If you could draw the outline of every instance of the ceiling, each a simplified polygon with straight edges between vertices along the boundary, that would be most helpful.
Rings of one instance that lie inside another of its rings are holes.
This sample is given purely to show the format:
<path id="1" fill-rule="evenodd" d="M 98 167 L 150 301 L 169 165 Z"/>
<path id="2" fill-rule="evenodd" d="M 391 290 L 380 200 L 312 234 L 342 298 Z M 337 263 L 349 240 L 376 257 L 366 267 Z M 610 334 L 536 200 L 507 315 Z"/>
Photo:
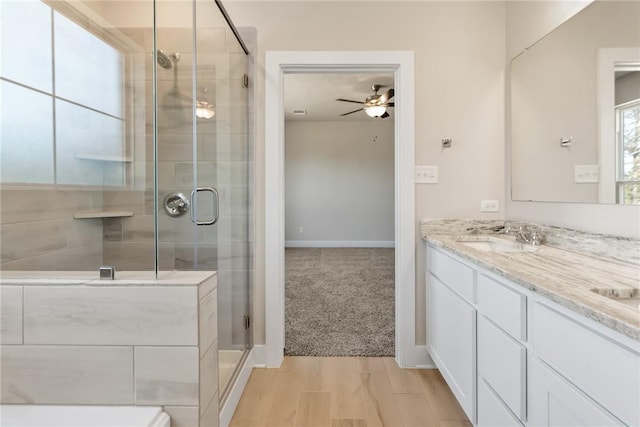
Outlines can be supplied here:
<path id="1" fill-rule="evenodd" d="M 329 73 L 297 74 L 284 74 L 284 97 L 285 121 L 354 121 L 393 120 L 394 112 L 392 107 L 387 110 L 391 116 L 385 119 L 371 118 L 362 111 L 342 117 L 340 115 L 360 108 L 358 104 L 336 101 L 336 98 L 344 98 L 364 102 L 366 97 L 374 94 L 370 87 L 374 84 L 379 84 L 384 86 L 378 93 L 380 94 L 393 87 L 394 77 L 393 73 L 339 73 L 341 74 Z M 307 110 L 307 115 L 293 115 L 293 109 L 303 109 Z"/>

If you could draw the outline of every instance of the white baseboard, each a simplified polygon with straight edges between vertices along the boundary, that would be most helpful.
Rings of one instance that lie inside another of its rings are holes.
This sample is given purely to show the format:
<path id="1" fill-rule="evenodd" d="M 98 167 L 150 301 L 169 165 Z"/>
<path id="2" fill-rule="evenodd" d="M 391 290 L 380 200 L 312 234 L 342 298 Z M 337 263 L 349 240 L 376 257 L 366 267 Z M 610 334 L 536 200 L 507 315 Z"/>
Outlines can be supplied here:
<path id="1" fill-rule="evenodd" d="M 415 345 L 415 367 L 421 369 L 433 369 L 437 368 L 435 364 L 432 359 L 428 353 L 427 346 L 425 345 Z"/>
<path id="2" fill-rule="evenodd" d="M 401 358 L 396 354 L 396 361 L 401 367 L 406 368 L 413 368 L 428 369 L 435 368 L 436 366 L 431 358 L 428 353 L 426 345 L 415 345 L 407 354 L 403 354 Z"/>
<path id="3" fill-rule="evenodd" d="M 285 247 L 292 248 L 365 248 L 395 248 L 395 241 L 300 241 L 289 241 L 285 241 Z"/>
<path id="4" fill-rule="evenodd" d="M 254 367 L 261 368 L 267 367 L 266 366 L 266 350 L 265 345 L 254 345 L 253 348 L 253 353 Z"/>
<path id="5" fill-rule="evenodd" d="M 228 427 L 230 423 L 240 399 L 245 388 L 252 370 L 255 365 L 254 354 L 254 349 L 252 349 L 248 355 L 236 380 L 225 402 L 220 410 L 219 421 L 219 427 Z"/>

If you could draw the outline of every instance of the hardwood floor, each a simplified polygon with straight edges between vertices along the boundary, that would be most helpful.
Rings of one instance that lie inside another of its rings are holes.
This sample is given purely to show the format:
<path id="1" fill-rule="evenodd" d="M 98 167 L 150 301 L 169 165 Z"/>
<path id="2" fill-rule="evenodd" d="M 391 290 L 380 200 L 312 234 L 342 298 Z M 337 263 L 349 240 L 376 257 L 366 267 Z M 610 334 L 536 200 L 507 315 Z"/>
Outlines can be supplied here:
<path id="1" fill-rule="evenodd" d="M 412 426 L 472 427 L 470 423 L 440 374 L 437 370 L 400 369 L 392 358 L 332 357 L 286 357 L 279 369 L 254 369 L 231 422 L 230 427 L 337 427 Z"/>

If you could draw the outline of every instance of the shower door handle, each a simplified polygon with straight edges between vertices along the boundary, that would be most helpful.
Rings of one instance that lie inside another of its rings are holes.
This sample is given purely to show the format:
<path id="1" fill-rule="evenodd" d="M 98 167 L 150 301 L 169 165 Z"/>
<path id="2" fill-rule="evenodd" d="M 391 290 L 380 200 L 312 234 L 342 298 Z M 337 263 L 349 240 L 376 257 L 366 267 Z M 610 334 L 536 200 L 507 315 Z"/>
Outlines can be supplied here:
<path id="1" fill-rule="evenodd" d="M 191 209 L 191 219 L 193 223 L 199 226 L 202 225 L 212 225 L 216 223 L 219 219 L 219 192 L 213 187 L 198 187 L 192 191 L 190 196 L 191 206 L 197 206 L 197 204 L 194 204 L 194 199 L 197 195 L 198 192 L 208 192 L 212 193 L 213 197 L 214 205 L 214 215 L 212 219 L 204 221 L 199 221 L 197 217 L 197 209 Z"/>

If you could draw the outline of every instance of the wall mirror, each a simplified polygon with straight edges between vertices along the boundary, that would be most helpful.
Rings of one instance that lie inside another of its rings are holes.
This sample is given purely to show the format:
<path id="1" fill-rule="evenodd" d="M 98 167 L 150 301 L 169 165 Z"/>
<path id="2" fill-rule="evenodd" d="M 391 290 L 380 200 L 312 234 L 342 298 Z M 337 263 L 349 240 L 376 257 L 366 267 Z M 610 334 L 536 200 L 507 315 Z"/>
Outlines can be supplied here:
<path id="1" fill-rule="evenodd" d="M 535 201 L 640 204 L 640 1 L 595 1 L 511 61 L 512 199 L 518 201 Z"/>

